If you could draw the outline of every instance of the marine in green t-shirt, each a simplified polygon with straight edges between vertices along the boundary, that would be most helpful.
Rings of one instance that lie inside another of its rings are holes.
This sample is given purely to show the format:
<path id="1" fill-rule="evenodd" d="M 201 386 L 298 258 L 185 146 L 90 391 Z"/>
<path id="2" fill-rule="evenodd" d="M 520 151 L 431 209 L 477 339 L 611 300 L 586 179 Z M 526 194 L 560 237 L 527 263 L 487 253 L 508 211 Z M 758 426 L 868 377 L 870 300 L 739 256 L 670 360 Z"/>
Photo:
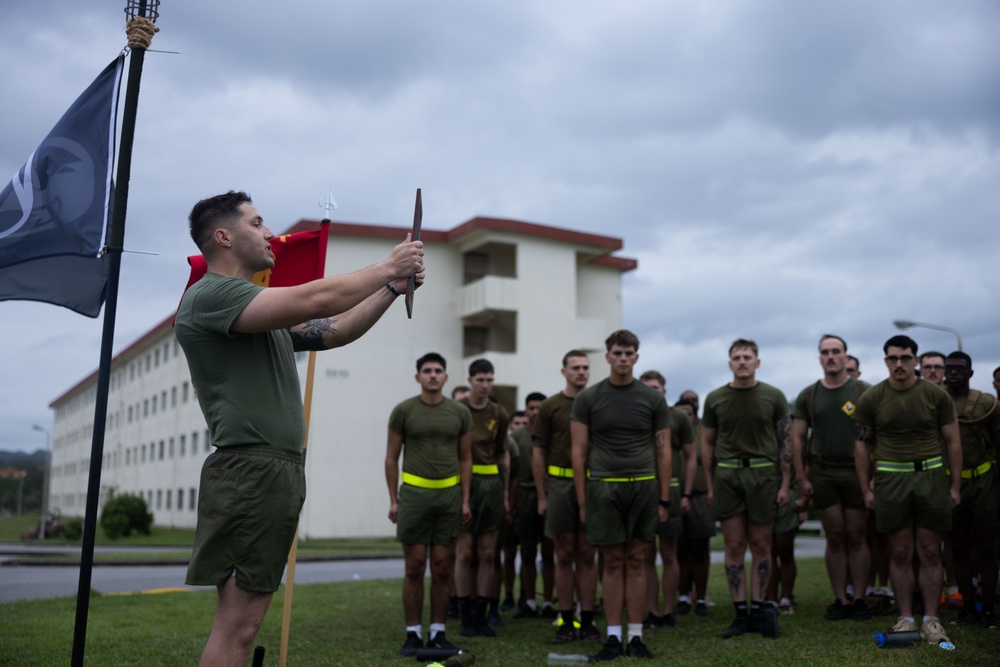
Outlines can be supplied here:
<path id="1" fill-rule="evenodd" d="M 945 357 L 945 387 L 953 401 L 959 424 L 963 455 L 961 490 L 961 503 L 953 511 L 951 540 L 956 578 L 964 607 L 957 621 L 966 625 L 976 622 L 987 628 L 998 627 L 995 612 L 996 591 L 994 586 L 982 587 L 981 603 L 977 609 L 973 574 L 979 572 L 983 581 L 995 581 L 998 575 L 997 527 L 1000 523 L 998 516 L 998 494 L 1000 490 L 1000 478 L 996 466 L 996 453 L 1000 443 L 1000 407 L 995 396 L 970 389 L 969 382 L 974 373 L 971 356 L 957 350 Z M 971 568 L 970 563 L 979 563 L 978 571 Z"/>
<path id="2" fill-rule="evenodd" d="M 721 524 L 726 550 L 724 563 L 736 617 L 722 636 L 726 639 L 754 631 L 775 639 L 778 635 L 776 611 L 763 604 L 771 568 L 771 536 L 776 508 L 788 503 L 792 448 L 786 399 L 779 390 L 756 379 L 756 372 L 760 365 L 757 343 L 747 339 L 736 339 L 729 348 L 729 367 L 733 374 L 732 382 L 709 393 L 705 401 L 702 422 L 702 462 L 709 490 L 709 499 Z M 752 566 L 749 587 L 744 565 L 745 551 L 749 543 L 752 557 Z M 714 474 L 710 467 L 713 461 L 717 464 Z"/>
<path id="3" fill-rule="evenodd" d="M 448 379 L 445 358 L 433 352 L 418 358 L 416 380 L 421 388 L 419 395 L 403 401 L 392 410 L 389 420 L 385 464 L 385 475 L 390 501 L 388 517 L 397 527 L 397 539 L 402 543 L 405 565 L 402 595 L 408 637 L 401 655 L 415 654 L 418 633 L 413 629 L 421 625 L 424 578 L 428 557 L 431 563 L 430 613 L 432 639 L 443 636 L 459 524 L 470 520 L 472 416 L 467 407 L 444 396 L 442 390 Z M 401 487 L 399 461 L 401 453 L 403 458 Z"/>
<path id="4" fill-rule="evenodd" d="M 945 390 L 915 375 L 917 343 L 907 336 L 898 335 L 887 340 L 883 347 L 889 378 L 862 394 L 854 418 L 856 422 L 856 469 L 867 507 L 875 510 L 876 529 L 887 534 L 894 555 L 890 565 L 890 576 L 900 615 L 905 620 L 913 616 L 914 583 L 912 561 L 916 556 L 920 562 L 919 587 L 924 600 L 925 616 L 921 632 L 925 640 L 934 643 L 948 640 L 937 617 L 942 578 L 940 547 L 944 533 L 952 529 L 952 508 L 959 505 L 962 455 L 959 430 L 952 399 Z M 870 485 L 869 458 L 874 454 L 874 484 Z M 909 621 L 898 628 L 915 629 Z"/>
<path id="5" fill-rule="evenodd" d="M 855 468 L 853 418 L 860 396 L 871 387 L 848 374 L 847 343 L 838 336 L 826 333 L 819 341 L 819 360 L 824 374 L 822 379 L 803 389 L 793 403 L 791 432 L 794 446 L 795 477 L 801 497 L 814 502 L 827 539 L 825 562 L 831 587 L 836 599 L 826 614 L 826 620 L 854 619 L 861 621 L 871 617 L 867 604 L 860 594 L 853 600 L 847 595 L 848 573 L 855 591 L 866 590 L 870 556 L 865 536 L 869 512 L 866 508 Z"/>

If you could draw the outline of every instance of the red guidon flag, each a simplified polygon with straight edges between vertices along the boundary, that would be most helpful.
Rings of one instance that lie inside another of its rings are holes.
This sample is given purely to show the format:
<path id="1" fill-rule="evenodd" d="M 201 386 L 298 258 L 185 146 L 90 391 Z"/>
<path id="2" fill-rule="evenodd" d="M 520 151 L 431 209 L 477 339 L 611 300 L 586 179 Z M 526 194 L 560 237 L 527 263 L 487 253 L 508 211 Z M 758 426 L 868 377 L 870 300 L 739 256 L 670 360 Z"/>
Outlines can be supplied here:
<path id="1" fill-rule="evenodd" d="M 266 287 L 287 287 L 301 284 L 324 277 L 329 224 L 324 222 L 318 229 L 275 237 L 270 242 L 275 261 L 273 268 L 258 272 L 252 278 L 252 283 Z M 203 255 L 192 255 L 187 258 L 191 268 L 190 276 L 184 291 L 200 280 L 207 272 L 207 265 Z"/>

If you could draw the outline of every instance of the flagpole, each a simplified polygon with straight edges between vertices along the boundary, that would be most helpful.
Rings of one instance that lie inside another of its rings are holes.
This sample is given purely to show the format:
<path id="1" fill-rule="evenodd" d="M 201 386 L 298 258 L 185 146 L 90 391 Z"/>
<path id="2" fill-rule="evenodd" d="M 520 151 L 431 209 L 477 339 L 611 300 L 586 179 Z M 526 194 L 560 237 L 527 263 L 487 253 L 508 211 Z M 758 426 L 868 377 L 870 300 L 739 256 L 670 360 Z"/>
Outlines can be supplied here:
<path id="1" fill-rule="evenodd" d="M 284 594 L 279 654 L 279 667 L 286 667 L 292 605 L 297 554 L 298 531 L 297 527 L 288 558 L 287 564 L 286 585 Z M 310 350 L 308 357 L 307 376 L 304 397 L 304 417 L 306 436 L 303 445 L 303 464 L 305 461 L 308 445 L 311 416 L 311 408 L 316 359 L 316 350 Z M 326 198 L 319 203 L 325 208 L 325 215 L 321 223 L 321 248 L 318 258 L 317 276 L 325 276 L 325 259 L 329 228 L 331 221 L 329 216 L 331 208 L 335 208 L 336 204 L 332 196 L 332 192 L 328 192 Z"/>
<path id="2" fill-rule="evenodd" d="M 140 81 L 145 52 L 153 35 L 158 29 L 153 25 L 158 15 L 159 0 L 130 0 L 125 10 L 129 17 L 126 26 L 131 54 L 123 115 L 116 184 L 111 223 L 105 250 L 109 255 L 109 270 L 92 439 L 78 591 L 71 663 L 72 667 L 83 667 L 98 509 L 112 356 L 129 182 Z"/>

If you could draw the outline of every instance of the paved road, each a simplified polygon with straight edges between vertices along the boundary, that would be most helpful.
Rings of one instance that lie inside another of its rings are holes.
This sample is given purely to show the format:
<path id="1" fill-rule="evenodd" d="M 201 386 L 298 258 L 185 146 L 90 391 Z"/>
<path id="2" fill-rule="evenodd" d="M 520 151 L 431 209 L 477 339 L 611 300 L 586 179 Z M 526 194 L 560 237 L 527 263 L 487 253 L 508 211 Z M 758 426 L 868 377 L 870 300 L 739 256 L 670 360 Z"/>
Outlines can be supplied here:
<path id="1" fill-rule="evenodd" d="M 61 548 L 0 544 L 0 602 L 24 599 L 34 599 L 76 596 L 79 584 L 79 565 L 53 566 L 31 566 L 3 565 L 15 554 L 36 553 L 40 550 L 79 553 L 79 548 L 69 547 Z M 119 566 L 95 565 L 92 571 L 91 589 L 103 594 L 114 593 L 139 592 L 167 588 L 188 588 L 183 584 L 186 567 L 174 565 L 123 565 Z M 401 578 L 404 562 L 400 559 L 301 562 L 296 565 L 295 584 L 305 584 L 370 579 Z M 826 540 L 815 537 L 797 537 L 796 542 L 797 558 L 822 558 Z M 722 552 L 712 552 L 712 563 L 722 563 Z M 115 548 L 114 552 L 121 552 L 122 548 Z"/>

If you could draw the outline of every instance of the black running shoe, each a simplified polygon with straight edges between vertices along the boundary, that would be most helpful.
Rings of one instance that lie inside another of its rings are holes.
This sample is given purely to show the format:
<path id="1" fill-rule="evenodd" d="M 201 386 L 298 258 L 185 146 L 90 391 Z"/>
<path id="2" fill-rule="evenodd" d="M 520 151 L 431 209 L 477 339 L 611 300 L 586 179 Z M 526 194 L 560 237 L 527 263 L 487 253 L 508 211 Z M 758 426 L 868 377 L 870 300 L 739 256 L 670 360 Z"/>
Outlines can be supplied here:
<path id="1" fill-rule="evenodd" d="M 427 642 L 426 647 L 440 649 L 458 650 L 458 647 L 451 643 L 446 637 L 445 632 L 438 632 Z"/>
<path id="2" fill-rule="evenodd" d="M 508 593 L 504 599 L 499 607 L 500 611 L 504 612 L 512 610 L 515 606 L 515 602 L 511 594 Z"/>
<path id="3" fill-rule="evenodd" d="M 825 617 L 826 620 L 834 621 L 843 620 L 852 617 L 852 609 L 846 605 L 845 605 L 838 599 L 836 599 L 833 604 L 829 605 Z"/>
<path id="4" fill-rule="evenodd" d="M 399 652 L 399 657 L 412 657 L 416 656 L 417 649 L 424 647 L 423 642 L 416 632 L 408 631 L 405 643 Z"/>
<path id="5" fill-rule="evenodd" d="M 594 625 L 581 627 L 579 631 L 578 636 L 581 641 L 600 641 L 601 637 L 599 630 Z"/>
<path id="6" fill-rule="evenodd" d="M 745 616 L 737 616 L 723 634 L 723 639 L 728 639 L 745 634 L 749 631 L 749 619 Z"/>
<path id="7" fill-rule="evenodd" d="M 555 636 L 549 640 L 549 644 L 562 645 L 576 640 L 576 631 L 574 628 L 572 623 L 564 623 L 558 627 Z"/>
<path id="8" fill-rule="evenodd" d="M 558 616 L 558 612 L 555 607 L 550 604 L 545 605 L 541 611 L 541 617 L 548 619 L 554 619 Z"/>
<path id="9" fill-rule="evenodd" d="M 646 617 L 643 621 L 642 625 L 643 629 L 650 629 L 662 626 L 662 617 L 656 615 L 651 612 L 649 612 Z"/>
<path id="10" fill-rule="evenodd" d="M 627 643 L 626 655 L 630 657 L 642 659 L 653 659 L 653 655 L 642 641 L 641 637 L 635 636 Z"/>
<path id="11" fill-rule="evenodd" d="M 706 617 L 710 614 L 707 604 L 703 601 L 697 601 L 695 607 L 695 614 L 700 617 Z"/>
<path id="12" fill-rule="evenodd" d="M 622 655 L 622 646 L 621 642 L 617 637 L 609 636 L 601 649 L 598 653 L 591 657 L 591 662 L 608 661 L 618 658 Z"/>
<path id="13" fill-rule="evenodd" d="M 985 611 L 980 614 L 979 622 L 981 626 L 987 629 L 997 629 L 998 625 L 997 618 L 993 612 L 989 611 Z"/>
<path id="14" fill-rule="evenodd" d="M 864 621 L 872 619 L 872 615 L 867 603 L 864 598 L 856 598 L 853 603 L 852 612 L 852 618 L 856 621 Z"/>
<path id="15" fill-rule="evenodd" d="M 672 614 L 664 614 L 660 619 L 660 627 L 672 628 L 676 628 L 677 624 L 675 616 Z"/>
<path id="16" fill-rule="evenodd" d="M 691 612 L 692 606 L 689 601 L 684 600 L 680 600 L 675 606 L 674 612 L 679 615 L 685 615 Z"/>

